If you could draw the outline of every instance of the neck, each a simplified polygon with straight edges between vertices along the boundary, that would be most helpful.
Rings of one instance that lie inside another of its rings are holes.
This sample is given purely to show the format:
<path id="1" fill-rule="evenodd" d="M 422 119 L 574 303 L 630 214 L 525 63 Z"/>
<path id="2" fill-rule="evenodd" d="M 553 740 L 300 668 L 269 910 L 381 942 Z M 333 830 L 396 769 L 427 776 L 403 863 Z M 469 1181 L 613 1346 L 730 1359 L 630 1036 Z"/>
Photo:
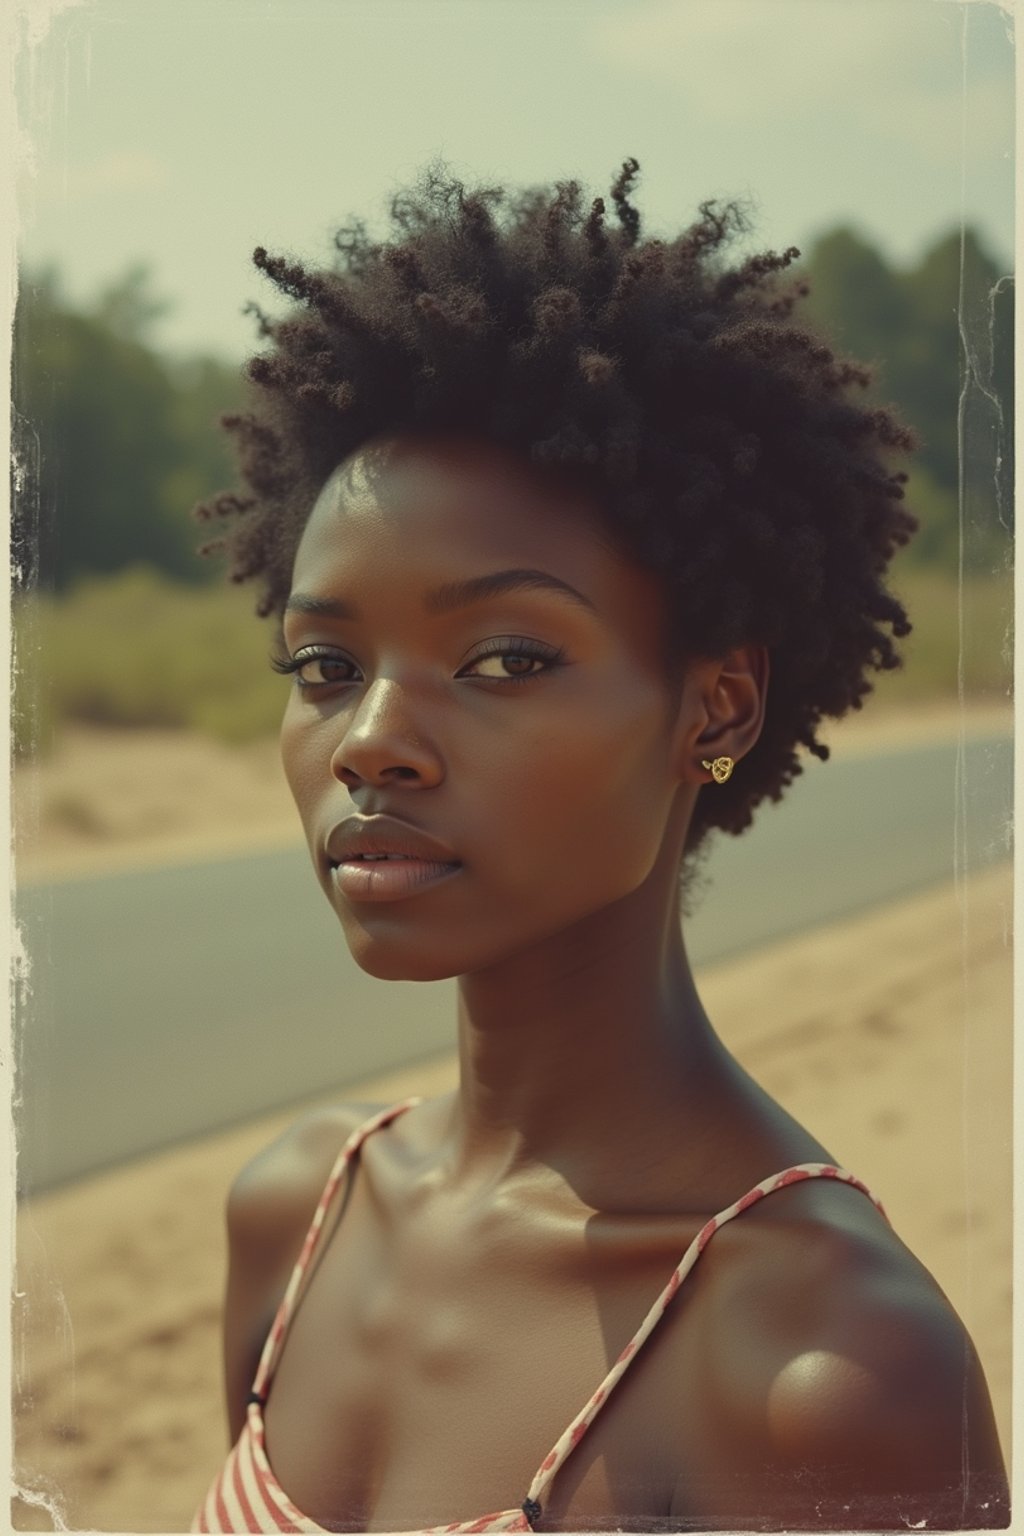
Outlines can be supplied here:
<path id="1" fill-rule="evenodd" d="M 674 866 L 669 881 L 654 882 L 529 951 L 459 980 L 460 1087 L 452 1110 L 453 1177 L 496 1184 L 545 1164 L 578 1189 L 627 1189 L 668 1154 L 667 1124 L 683 1132 L 724 1056 L 701 1005 L 683 944 Z"/>

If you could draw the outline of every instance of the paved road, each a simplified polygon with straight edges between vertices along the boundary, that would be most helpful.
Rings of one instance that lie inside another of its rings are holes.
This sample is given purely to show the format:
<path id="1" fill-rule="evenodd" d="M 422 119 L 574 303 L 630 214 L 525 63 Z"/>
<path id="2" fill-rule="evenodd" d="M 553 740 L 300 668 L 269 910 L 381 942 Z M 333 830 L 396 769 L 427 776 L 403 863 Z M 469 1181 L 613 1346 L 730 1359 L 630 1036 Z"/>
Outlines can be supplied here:
<path id="1" fill-rule="evenodd" d="M 19 895 L 18 914 L 32 963 L 31 995 L 18 1011 L 19 1187 L 34 1192 L 118 1161 L 442 1051 L 453 1042 L 454 983 L 379 983 L 351 963 L 336 920 L 320 893 L 303 852 L 296 850 L 28 888 Z M 697 967 L 947 878 L 955 867 L 977 869 L 1008 854 L 1012 800 L 1012 739 L 996 736 L 967 743 L 960 757 L 954 745 L 933 745 L 809 767 L 787 802 L 763 808 L 754 826 L 740 840 L 720 839 L 706 867 L 709 886 L 687 927 L 689 950 Z"/>

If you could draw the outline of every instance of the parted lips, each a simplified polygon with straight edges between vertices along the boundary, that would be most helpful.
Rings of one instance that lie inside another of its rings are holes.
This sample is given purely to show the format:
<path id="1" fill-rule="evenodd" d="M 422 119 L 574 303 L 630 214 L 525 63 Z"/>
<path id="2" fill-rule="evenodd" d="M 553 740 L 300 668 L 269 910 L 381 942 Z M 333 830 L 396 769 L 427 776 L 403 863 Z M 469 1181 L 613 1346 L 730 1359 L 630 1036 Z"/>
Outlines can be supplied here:
<path id="1" fill-rule="evenodd" d="M 376 857 L 400 857 L 434 863 L 457 864 L 461 862 L 449 848 L 422 830 L 396 818 L 385 815 L 376 815 L 371 817 L 351 816 L 332 828 L 325 841 L 325 851 L 332 864 L 361 859 L 371 861 Z"/>

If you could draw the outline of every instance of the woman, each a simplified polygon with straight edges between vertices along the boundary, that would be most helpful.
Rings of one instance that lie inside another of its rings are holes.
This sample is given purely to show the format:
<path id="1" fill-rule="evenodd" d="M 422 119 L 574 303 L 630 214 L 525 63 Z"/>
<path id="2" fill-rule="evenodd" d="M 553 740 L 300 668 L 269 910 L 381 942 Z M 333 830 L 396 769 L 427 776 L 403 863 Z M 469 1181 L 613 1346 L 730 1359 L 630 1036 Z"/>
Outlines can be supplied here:
<path id="1" fill-rule="evenodd" d="M 570 183 L 512 198 L 495 189 L 471 194 L 438 171 L 393 204 L 393 238 L 375 244 L 358 225 L 341 233 L 339 270 L 317 273 L 256 252 L 256 263 L 302 307 L 280 323 L 259 317 L 269 348 L 251 363 L 255 410 L 233 419 L 247 489 L 203 510 L 226 518 L 235 579 L 262 578 L 261 612 L 281 618 L 279 668 L 294 679 L 282 733 L 283 757 L 318 877 L 358 964 L 378 978 L 458 980 L 459 1089 L 440 1099 L 309 1115 L 243 1171 L 230 1194 L 225 1356 L 232 1452 L 196 1519 L 198 1530 L 842 1529 L 1005 1524 L 1007 1493 L 986 1385 L 965 1329 L 865 1189 L 748 1077 L 718 1039 L 697 995 L 679 922 L 688 878 L 712 828 L 738 833 L 799 774 L 798 747 L 825 758 L 816 725 L 862 703 L 869 669 L 894 668 L 907 615 L 882 584 L 887 562 L 915 527 L 887 457 L 911 441 L 891 415 L 850 401 L 867 376 L 790 321 L 797 292 L 780 281 L 796 250 L 726 266 L 721 255 L 742 214 L 710 204 L 676 241 L 641 241 L 629 160 L 611 189 L 617 228 Z"/>

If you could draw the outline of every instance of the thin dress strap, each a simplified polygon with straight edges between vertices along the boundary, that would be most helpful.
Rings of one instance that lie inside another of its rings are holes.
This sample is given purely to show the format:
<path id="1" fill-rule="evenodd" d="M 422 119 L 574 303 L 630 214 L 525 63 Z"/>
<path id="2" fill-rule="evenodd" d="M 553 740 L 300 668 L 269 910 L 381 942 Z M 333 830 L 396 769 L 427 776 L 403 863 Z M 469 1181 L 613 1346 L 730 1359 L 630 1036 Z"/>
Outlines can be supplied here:
<path id="1" fill-rule="evenodd" d="M 321 1196 L 287 1286 L 266 1339 L 250 1394 L 250 1403 L 264 1404 L 269 1384 L 305 1277 L 308 1271 L 327 1212 L 341 1183 L 364 1140 L 376 1130 L 387 1125 L 408 1109 L 421 1102 L 421 1096 L 412 1096 L 380 1111 L 358 1126 L 347 1139 L 337 1157 Z"/>
<path id="2" fill-rule="evenodd" d="M 774 1191 L 811 1178 L 828 1178 L 852 1185 L 869 1197 L 882 1215 L 886 1215 L 881 1203 L 862 1182 L 850 1173 L 833 1165 L 818 1163 L 805 1163 L 791 1167 L 760 1182 L 741 1198 L 706 1222 L 692 1242 L 638 1329 L 579 1414 L 574 1418 L 547 1455 L 535 1475 L 521 1507 L 532 1529 L 542 1514 L 541 1500 L 552 1480 L 580 1441 L 667 1309 L 682 1281 L 690 1272 L 715 1232 L 724 1225 Z"/>

